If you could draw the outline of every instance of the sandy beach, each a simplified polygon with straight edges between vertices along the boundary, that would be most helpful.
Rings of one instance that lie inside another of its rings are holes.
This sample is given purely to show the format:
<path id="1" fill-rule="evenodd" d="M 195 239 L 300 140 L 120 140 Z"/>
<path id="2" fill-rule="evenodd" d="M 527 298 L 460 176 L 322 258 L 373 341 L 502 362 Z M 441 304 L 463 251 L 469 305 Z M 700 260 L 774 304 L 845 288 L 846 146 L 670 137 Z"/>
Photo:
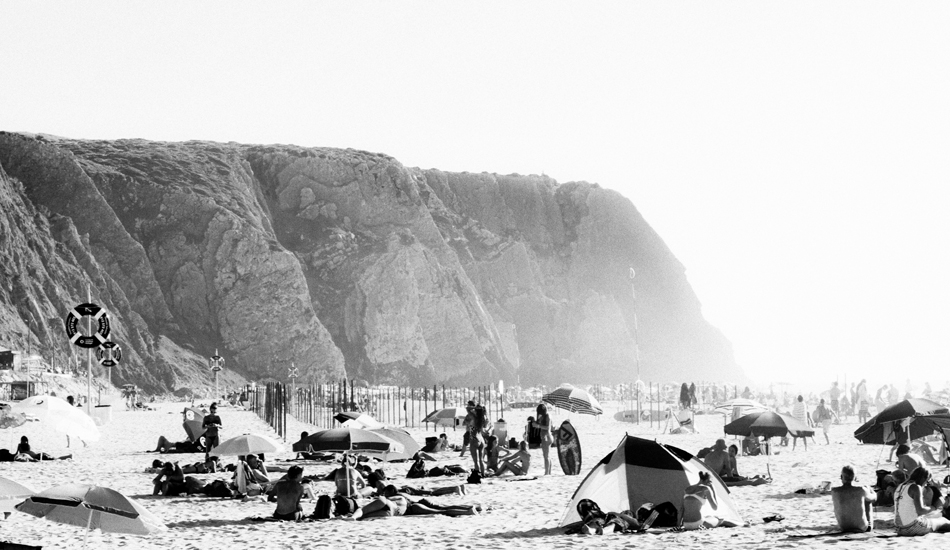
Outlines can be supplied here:
<path id="1" fill-rule="evenodd" d="M 20 435 L 28 435 L 34 448 L 57 456 L 73 452 L 74 459 L 39 463 L 0 463 L 0 474 L 39 491 L 67 482 L 101 484 L 133 497 L 166 523 L 168 531 L 147 537 L 92 532 L 89 537 L 90 548 L 211 549 L 238 547 L 273 548 L 416 548 L 437 546 L 444 548 L 620 548 L 634 545 L 643 548 L 698 548 L 708 543 L 735 548 L 811 547 L 846 542 L 840 537 L 796 538 L 792 534 L 816 534 L 835 529 L 830 495 L 794 495 L 801 486 L 813 487 L 826 480 L 836 484 L 841 465 L 854 464 L 861 483 L 871 484 L 877 460 L 888 458 L 881 446 L 860 445 L 852 436 L 856 421 L 833 426 L 830 445 L 809 443 L 808 449 L 781 447 L 769 460 L 773 484 L 733 488 L 732 495 L 749 527 L 682 533 L 613 534 L 601 536 L 563 535 L 557 525 L 573 492 L 591 467 L 616 446 L 624 433 L 653 438 L 695 452 L 722 435 L 723 418 L 719 415 L 697 415 L 699 433 L 686 435 L 661 433 L 665 425 L 631 424 L 613 421 L 614 407 L 605 402 L 606 414 L 598 418 L 554 411 L 555 423 L 569 417 L 578 430 L 585 457 L 582 476 L 564 476 L 555 461 L 554 475 L 531 480 L 488 479 L 480 485 L 468 485 L 466 495 L 438 497 L 440 503 L 478 503 L 484 508 L 480 515 L 456 518 L 438 516 L 402 517 L 368 521 L 345 519 L 298 523 L 252 521 L 250 517 L 271 515 L 275 505 L 259 499 L 245 501 L 198 496 L 152 497 L 152 475 L 144 471 L 159 454 L 146 452 L 154 447 L 159 434 L 176 440 L 184 438 L 180 413 L 185 403 L 152 404 L 153 411 L 128 411 L 116 406 L 111 421 L 101 426 L 102 440 L 87 448 L 66 448 L 66 437 L 35 421 L 0 435 L 0 446 L 15 448 Z M 16 513 L 2 524 L 1 540 L 52 548 L 79 548 L 83 542 L 84 530 Z M 273 430 L 251 412 L 222 406 L 219 412 L 225 427 L 221 439 L 245 433 L 274 434 Z M 857 536 L 862 547 L 931 547 L 949 542 L 941 535 L 911 538 Z M 405 480 L 408 462 L 386 465 L 390 477 L 406 485 L 434 487 L 464 483 L 464 478 L 430 478 L 423 480 Z M 316 429 L 290 419 L 287 452 L 267 457 L 270 467 L 288 467 L 294 455 L 289 450 L 299 431 Z M 766 474 L 766 456 L 740 458 L 739 467 L 743 475 Z M 893 515 L 889 509 L 878 509 L 875 514 L 877 535 L 893 535 Z M 508 412 L 509 434 L 521 434 L 528 411 Z M 470 466 L 470 460 L 447 452 L 438 463 Z M 183 464 L 199 461 L 201 454 L 164 455 Z M 325 474 L 332 466 L 306 464 L 304 475 Z M 536 474 L 542 464 L 540 451 L 532 451 L 532 470 Z M 776 513 L 786 517 L 781 523 L 764 523 L 762 518 Z M 419 442 L 433 430 L 409 429 Z M 462 431 L 447 430 L 451 442 L 460 444 Z M 332 483 L 315 483 L 318 493 L 333 491 Z M 198 476 L 209 480 L 231 474 L 207 474 Z M 304 510 L 311 513 L 314 503 L 305 501 Z"/>

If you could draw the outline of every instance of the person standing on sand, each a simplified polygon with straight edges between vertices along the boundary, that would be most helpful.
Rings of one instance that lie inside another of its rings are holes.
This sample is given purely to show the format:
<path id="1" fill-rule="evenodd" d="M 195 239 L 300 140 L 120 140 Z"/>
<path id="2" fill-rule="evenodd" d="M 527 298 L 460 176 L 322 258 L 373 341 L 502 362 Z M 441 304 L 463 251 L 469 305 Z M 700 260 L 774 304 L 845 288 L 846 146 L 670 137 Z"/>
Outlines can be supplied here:
<path id="1" fill-rule="evenodd" d="M 815 421 L 820 424 L 826 440 L 826 444 L 830 444 L 829 433 L 832 422 L 835 417 L 835 415 L 832 410 L 825 406 L 825 401 L 822 397 L 815 411 Z"/>
<path id="2" fill-rule="evenodd" d="M 840 413 L 839 403 L 840 401 L 841 391 L 838 386 L 838 382 L 834 381 L 829 391 L 831 409 L 837 417 Z"/>
<path id="3" fill-rule="evenodd" d="M 792 409 L 792 416 L 805 425 L 810 427 L 812 424 L 806 409 L 805 403 L 802 395 L 798 395 L 797 400 Z M 793 436 L 793 450 L 796 448 L 798 436 Z M 805 449 L 807 450 L 807 436 L 802 436 Z"/>
<path id="4" fill-rule="evenodd" d="M 873 530 L 872 506 L 877 496 L 868 488 L 864 486 L 854 486 L 855 474 L 852 466 L 847 465 L 842 468 L 840 476 L 842 485 L 832 489 L 832 499 L 835 517 L 840 530 L 844 532 L 868 532 Z"/>
<path id="5" fill-rule="evenodd" d="M 870 398 L 867 389 L 866 379 L 862 379 L 856 388 L 859 422 L 864 423 L 869 419 L 869 414 Z"/>
<path id="6" fill-rule="evenodd" d="M 537 425 L 541 433 L 541 444 L 544 466 L 544 475 L 551 475 L 552 471 L 552 462 L 550 458 L 550 448 L 553 442 L 551 431 L 551 420 L 546 407 L 543 403 L 538 405 L 536 410 L 537 416 Z"/>
<path id="7" fill-rule="evenodd" d="M 202 427 L 205 431 L 204 436 L 206 440 L 206 445 L 208 450 L 206 453 L 206 462 L 210 455 L 210 451 L 220 444 L 219 435 L 219 430 L 222 426 L 221 419 L 216 413 L 217 408 L 216 403 L 212 402 L 209 408 L 209 414 L 205 416 L 202 423 Z"/>
<path id="8" fill-rule="evenodd" d="M 78 407 L 77 403 L 76 405 L 73 395 L 69 395 L 66 399 L 68 404 L 71 406 Z M 82 442 L 84 447 L 86 447 L 89 445 L 87 443 L 77 436 L 73 436 L 81 442 Z M 70 441 L 70 437 L 67 433 L 67 447 L 70 447 L 71 443 Z"/>

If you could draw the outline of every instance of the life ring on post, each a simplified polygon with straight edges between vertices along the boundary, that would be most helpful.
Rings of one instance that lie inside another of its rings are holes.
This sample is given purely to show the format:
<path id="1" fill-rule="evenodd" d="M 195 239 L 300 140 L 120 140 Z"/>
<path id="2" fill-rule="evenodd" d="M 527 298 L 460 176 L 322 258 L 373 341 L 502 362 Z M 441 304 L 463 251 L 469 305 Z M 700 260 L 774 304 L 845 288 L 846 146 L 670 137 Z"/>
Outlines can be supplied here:
<path id="1" fill-rule="evenodd" d="M 96 304 L 90 303 L 83 303 L 70 310 L 65 320 L 65 325 L 67 336 L 72 344 L 82 348 L 96 348 L 105 343 L 110 333 L 110 325 L 108 316 L 105 309 Z M 83 317 L 92 317 L 96 329 L 93 334 L 86 336 L 79 329 L 79 324 Z"/>

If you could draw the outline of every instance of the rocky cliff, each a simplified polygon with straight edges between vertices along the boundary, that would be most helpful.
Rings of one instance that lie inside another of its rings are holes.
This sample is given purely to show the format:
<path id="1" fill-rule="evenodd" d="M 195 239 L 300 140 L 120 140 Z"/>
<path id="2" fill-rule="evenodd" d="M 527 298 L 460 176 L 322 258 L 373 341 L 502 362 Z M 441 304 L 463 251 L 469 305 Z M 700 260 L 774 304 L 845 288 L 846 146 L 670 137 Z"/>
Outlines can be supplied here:
<path id="1" fill-rule="evenodd" d="M 389 156 L 353 150 L 191 142 L 87 141 L 0 132 L 0 263 L 5 283 L 0 290 L 0 345 L 24 348 L 27 337 L 44 353 L 75 354 L 63 337 L 61 318 L 88 293 L 109 311 L 126 356 L 112 379 L 134 382 L 156 391 L 207 383 L 207 357 L 217 349 L 225 358 L 228 375 L 285 380 L 291 363 L 298 368 L 301 383 L 346 376 L 382 383 L 483 383 L 500 379 L 529 383 L 632 381 L 636 376 L 634 309 L 639 320 L 641 377 L 656 380 L 733 378 L 739 375 L 728 342 L 705 321 L 681 266 L 627 198 L 583 181 L 560 184 L 547 177 L 442 172 L 407 168 Z M 631 294 L 630 268 L 636 269 L 636 302 Z"/>

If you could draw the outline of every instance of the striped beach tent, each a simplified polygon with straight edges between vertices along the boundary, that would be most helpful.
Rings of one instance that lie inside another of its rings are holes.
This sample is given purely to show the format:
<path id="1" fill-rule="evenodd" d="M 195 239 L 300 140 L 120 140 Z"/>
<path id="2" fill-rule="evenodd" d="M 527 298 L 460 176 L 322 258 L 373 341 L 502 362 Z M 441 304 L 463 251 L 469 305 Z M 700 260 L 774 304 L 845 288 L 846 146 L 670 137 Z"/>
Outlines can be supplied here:
<path id="1" fill-rule="evenodd" d="M 627 435 L 621 441 L 617 448 L 602 459 L 579 485 L 565 511 L 560 523 L 561 528 L 582 520 L 577 511 L 577 504 L 584 499 L 591 499 L 605 512 L 635 511 L 644 504 L 670 502 L 678 508 L 678 516 L 682 518 L 682 503 L 686 488 L 699 482 L 699 472 L 711 473 L 702 462 L 689 453 L 676 447 Z M 745 523 L 738 511 L 727 488 L 717 475 L 712 474 L 712 488 L 718 503 L 717 510 L 703 509 L 703 516 L 714 516 L 741 525 Z"/>

